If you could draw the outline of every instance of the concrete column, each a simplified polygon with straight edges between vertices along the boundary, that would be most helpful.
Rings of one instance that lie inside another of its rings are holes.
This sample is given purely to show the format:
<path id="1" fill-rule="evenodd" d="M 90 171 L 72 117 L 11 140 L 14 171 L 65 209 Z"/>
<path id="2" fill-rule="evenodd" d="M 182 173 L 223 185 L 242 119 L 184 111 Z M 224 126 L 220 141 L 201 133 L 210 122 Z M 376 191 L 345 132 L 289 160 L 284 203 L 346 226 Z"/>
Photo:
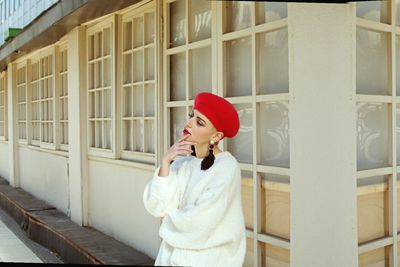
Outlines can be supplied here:
<path id="1" fill-rule="evenodd" d="M 68 127 L 69 133 L 69 188 L 70 216 L 72 221 L 82 225 L 87 225 L 88 215 L 88 169 L 87 146 L 87 127 L 86 122 L 87 118 L 86 103 L 86 66 L 85 62 L 86 56 L 86 40 L 84 27 L 77 27 L 69 33 L 67 42 L 68 56 L 68 113 L 69 123 Z"/>
<path id="2" fill-rule="evenodd" d="M 321 267 L 358 266 L 357 224 L 356 157 L 356 128 L 355 33 L 355 4 L 316 4 L 288 3 L 290 87 L 290 128 L 291 196 L 291 266 Z"/>
<path id="3" fill-rule="evenodd" d="M 14 63 L 9 63 L 7 69 L 7 96 L 8 128 L 8 138 L 9 160 L 9 181 L 12 186 L 16 187 L 20 187 L 19 170 L 18 144 L 18 128 L 17 105 L 17 101 L 16 78 L 16 67 Z"/>

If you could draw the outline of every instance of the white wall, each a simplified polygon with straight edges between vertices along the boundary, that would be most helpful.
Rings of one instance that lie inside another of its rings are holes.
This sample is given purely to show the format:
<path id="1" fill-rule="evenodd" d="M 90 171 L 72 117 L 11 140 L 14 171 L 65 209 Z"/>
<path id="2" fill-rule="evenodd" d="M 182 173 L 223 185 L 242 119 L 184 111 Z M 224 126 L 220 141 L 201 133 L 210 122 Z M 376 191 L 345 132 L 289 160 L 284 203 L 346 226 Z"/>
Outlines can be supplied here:
<path id="1" fill-rule="evenodd" d="M 115 165 L 107 163 L 90 160 L 89 165 L 89 225 L 125 243 L 154 258 L 156 257 L 161 240 L 158 235 L 160 221 L 152 216 L 145 210 L 142 199 L 143 192 L 146 184 L 153 177 L 153 172 L 132 167 Z"/>
<path id="2" fill-rule="evenodd" d="M 19 151 L 18 155 L 19 159 L 20 175 L 20 180 L 21 188 L 35 196 L 36 198 L 41 199 L 65 213 L 67 214 L 68 210 L 68 192 L 69 188 L 68 179 L 68 160 L 66 157 L 35 150 L 24 147 L 19 147 Z"/>
<path id="3" fill-rule="evenodd" d="M 8 144 L 6 143 L 0 143 L 0 176 L 4 178 L 9 181 L 9 163 Z"/>
<path id="4" fill-rule="evenodd" d="M 358 266 L 357 223 L 356 152 L 355 57 L 355 4 L 311 4 L 289 3 L 288 8 L 290 85 L 290 169 L 291 251 L 290 258 L 292 266 L 318 267 Z"/>

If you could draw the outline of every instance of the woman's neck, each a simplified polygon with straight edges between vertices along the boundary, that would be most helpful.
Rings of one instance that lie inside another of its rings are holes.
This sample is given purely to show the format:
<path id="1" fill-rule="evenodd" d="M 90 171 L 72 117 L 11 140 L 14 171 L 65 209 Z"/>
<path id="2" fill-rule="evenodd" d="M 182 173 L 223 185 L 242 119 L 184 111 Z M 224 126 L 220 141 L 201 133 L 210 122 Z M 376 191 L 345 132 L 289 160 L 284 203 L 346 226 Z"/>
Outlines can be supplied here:
<path id="1" fill-rule="evenodd" d="M 206 157 L 209 153 L 209 145 L 207 144 L 205 145 L 195 145 L 195 150 L 197 159 L 198 158 L 202 158 Z M 214 144 L 213 153 L 214 155 L 220 153 L 221 151 L 216 144 L 215 146 Z"/>

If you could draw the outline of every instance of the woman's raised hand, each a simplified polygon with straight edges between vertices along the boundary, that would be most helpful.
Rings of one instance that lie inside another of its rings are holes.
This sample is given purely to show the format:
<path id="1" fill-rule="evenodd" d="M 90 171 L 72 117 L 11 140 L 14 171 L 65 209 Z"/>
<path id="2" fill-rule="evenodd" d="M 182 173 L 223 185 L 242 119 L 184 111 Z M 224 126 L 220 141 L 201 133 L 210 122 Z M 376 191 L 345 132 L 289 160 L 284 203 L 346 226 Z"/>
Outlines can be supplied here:
<path id="1" fill-rule="evenodd" d="M 180 139 L 174 144 L 169 148 L 163 156 L 162 161 L 163 164 L 169 164 L 179 155 L 189 155 L 192 153 L 191 146 L 197 144 L 194 142 L 185 140 L 191 135 L 187 134 Z"/>

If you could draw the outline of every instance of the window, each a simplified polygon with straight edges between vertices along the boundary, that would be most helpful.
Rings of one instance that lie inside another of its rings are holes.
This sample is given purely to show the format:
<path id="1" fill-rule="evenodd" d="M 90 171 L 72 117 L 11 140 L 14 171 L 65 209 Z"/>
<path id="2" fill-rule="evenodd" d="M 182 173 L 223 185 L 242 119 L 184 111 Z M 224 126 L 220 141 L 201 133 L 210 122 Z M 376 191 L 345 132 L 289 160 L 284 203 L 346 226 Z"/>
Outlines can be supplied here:
<path id="1" fill-rule="evenodd" d="M 122 115 L 122 158 L 154 163 L 155 157 L 156 132 L 155 128 L 156 122 L 156 61 L 155 54 L 156 48 L 155 43 L 155 19 L 154 8 L 141 8 L 123 16 L 122 37 L 123 49 L 121 57 L 122 69 L 122 93 L 121 91 Z"/>
<path id="2" fill-rule="evenodd" d="M 357 203 L 359 262 L 367 266 L 378 264 L 385 266 L 393 266 L 392 255 L 397 255 L 398 251 L 393 242 L 397 242 L 398 229 L 400 221 L 395 215 L 399 208 L 398 199 L 398 185 L 400 154 L 400 131 L 398 127 L 400 110 L 400 61 L 399 12 L 400 2 L 393 0 L 386 1 L 374 1 L 360 2 L 356 4 L 357 27 L 356 32 L 356 77 L 357 137 L 357 186 Z"/>
<path id="3" fill-rule="evenodd" d="M 247 232 L 247 250 L 245 266 L 290 265 L 290 185 L 289 138 L 289 97 L 287 7 L 287 3 L 269 2 L 185 0 L 166 0 L 164 7 L 164 59 L 165 63 L 164 78 L 165 98 L 164 102 L 168 133 L 164 149 L 180 138 L 187 116 L 193 105 L 193 100 L 199 91 L 209 91 L 224 97 L 234 105 L 238 112 L 241 124 L 238 134 L 234 139 L 226 139 L 219 145 L 222 149 L 230 151 L 239 161 L 242 169 L 242 192 Z M 259 220 L 253 221 L 254 213 Z"/>
<path id="4" fill-rule="evenodd" d="M 114 46 L 113 37 L 114 17 L 112 17 L 99 25 L 92 26 L 88 29 L 87 36 L 87 57 L 88 82 L 87 86 L 88 90 L 88 121 L 89 125 L 88 132 L 88 141 L 91 154 L 102 151 L 108 153 L 113 152 L 114 147 L 113 142 L 113 120 L 114 112 L 112 112 L 114 106 L 113 102 L 114 98 L 113 73 L 114 69 L 112 61 L 114 57 Z"/>
<path id="5" fill-rule="evenodd" d="M 0 140 L 7 140 L 7 79 L 6 72 L 2 72 L 0 75 Z"/>
<path id="6" fill-rule="evenodd" d="M 40 145 L 40 122 L 41 118 L 40 113 L 40 92 L 39 67 L 39 60 L 37 60 L 32 62 L 30 66 L 31 68 L 31 81 L 30 85 L 31 91 L 30 97 L 31 97 L 30 101 L 31 109 L 30 117 L 31 142 L 32 144 L 38 146 Z"/>
<path id="7" fill-rule="evenodd" d="M 21 143 L 27 143 L 27 87 L 27 69 L 26 62 L 23 63 L 17 66 L 17 103 L 18 133 L 18 138 Z"/>
<path id="8" fill-rule="evenodd" d="M 60 66 L 58 74 L 59 76 L 58 82 L 59 92 L 59 112 L 60 120 L 59 118 L 60 128 L 60 148 L 63 150 L 68 150 L 69 139 L 68 130 L 68 76 L 67 55 L 67 51 L 66 46 L 62 46 L 64 47 L 60 47 L 59 57 L 60 61 Z"/>
<path id="9" fill-rule="evenodd" d="M 31 107 L 30 116 L 31 144 L 47 148 L 55 149 L 54 134 L 54 76 L 54 70 L 53 72 L 54 63 L 53 48 L 46 52 L 46 54 L 39 55 L 39 58 L 32 60 L 30 66 L 30 109 Z"/>

